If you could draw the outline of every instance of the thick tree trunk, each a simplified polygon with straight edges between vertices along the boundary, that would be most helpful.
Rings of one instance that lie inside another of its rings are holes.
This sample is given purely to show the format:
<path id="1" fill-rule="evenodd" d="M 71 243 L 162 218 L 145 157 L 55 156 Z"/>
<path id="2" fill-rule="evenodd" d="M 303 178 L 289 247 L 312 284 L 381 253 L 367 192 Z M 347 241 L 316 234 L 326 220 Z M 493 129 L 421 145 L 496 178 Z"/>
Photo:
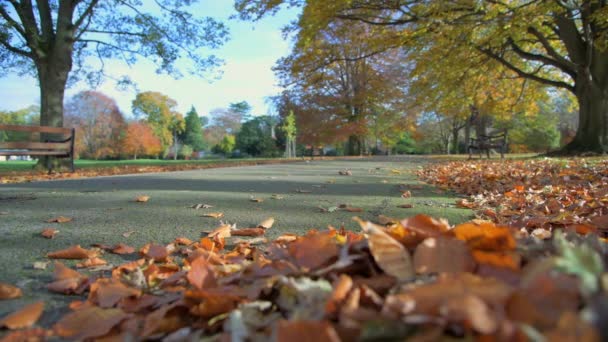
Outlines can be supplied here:
<path id="1" fill-rule="evenodd" d="M 454 154 L 458 154 L 459 152 L 459 137 L 460 127 L 453 127 L 452 130 L 452 153 Z"/>
<path id="2" fill-rule="evenodd" d="M 579 104 L 579 125 L 574 138 L 570 143 L 563 148 L 561 152 L 568 154 L 574 154 L 584 152 L 590 152 L 603 153 L 608 152 L 608 89 L 602 89 L 590 82 L 582 82 L 577 82 L 576 94 Z"/>

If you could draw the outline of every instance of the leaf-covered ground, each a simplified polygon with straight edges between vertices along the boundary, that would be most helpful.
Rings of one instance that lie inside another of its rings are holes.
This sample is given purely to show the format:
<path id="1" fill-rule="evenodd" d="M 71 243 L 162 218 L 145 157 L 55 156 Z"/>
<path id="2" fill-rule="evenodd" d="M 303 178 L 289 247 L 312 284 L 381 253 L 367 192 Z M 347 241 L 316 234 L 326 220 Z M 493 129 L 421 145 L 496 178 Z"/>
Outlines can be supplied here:
<path id="1" fill-rule="evenodd" d="M 517 226 L 517 219 L 509 225 L 480 220 L 452 225 L 445 220 L 418 214 L 405 219 L 380 216 L 356 220 L 359 229 L 347 230 L 339 226 L 312 230 L 302 234 L 282 234 L 269 237 L 276 223 L 269 217 L 243 229 L 225 223 L 204 231 L 200 238 L 178 236 L 170 243 L 151 242 L 141 246 L 122 244 L 68 247 L 47 253 L 48 258 L 60 260 L 48 267 L 54 271 L 46 286 L 48 291 L 71 295 L 70 311 L 48 328 L 29 328 L 44 310 L 44 303 L 35 303 L 0 320 L 1 325 L 13 330 L 4 339 L 59 337 L 65 339 L 140 339 L 189 340 L 208 337 L 214 340 L 292 341 L 305 340 L 329 341 L 418 339 L 427 340 L 455 337 L 489 340 L 556 340 L 589 341 L 605 339 L 601 327 L 607 325 L 608 277 L 605 267 L 607 249 L 604 240 L 597 235 L 604 229 L 591 221 L 598 214 L 594 211 L 579 222 L 585 229 L 572 229 L 562 221 L 549 223 L 543 235 L 533 234 L 534 227 Z M 461 168 L 436 164 L 421 171 L 426 179 L 441 182 L 478 175 L 494 201 L 492 208 L 478 196 L 458 205 L 478 206 L 481 211 L 494 210 L 493 220 L 506 224 L 501 206 L 510 205 L 498 198 L 511 199 L 507 182 L 530 190 L 536 202 L 548 201 L 556 195 L 550 191 L 538 191 L 538 187 L 559 186 L 546 182 L 575 174 L 562 172 L 576 167 L 576 175 L 591 184 L 605 181 L 605 164 L 599 163 L 589 166 L 577 161 L 558 165 L 554 175 L 550 172 L 552 163 L 534 162 L 467 163 Z M 359 213 L 356 206 L 323 206 L 325 216 L 338 211 Z M 416 196 L 417 186 L 399 187 L 402 202 Z M 118 266 L 103 265 L 106 258 L 116 254 L 130 258 Z M 0 287 L 0 296 L 18 297 L 21 290 L 5 285 Z M 506 175 L 485 177 L 484 171 L 511 169 Z M 59 239 L 62 235 L 47 231 L 41 232 L 40 239 Z M 65 259 L 74 259 L 87 271 L 65 266 Z M 466 165 L 481 172 L 472 176 L 465 172 Z M 592 199 L 599 206 L 605 205 L 604 196 Z M 134 199 L 144 206 L 155 199 Z M 536 172 L 527 165 L 536 165 L 544 172 Z M 53 217 L 54 222 L 64 221 L 69 218 Z M 446 182 L 444 186 L 465 191 Z"/>

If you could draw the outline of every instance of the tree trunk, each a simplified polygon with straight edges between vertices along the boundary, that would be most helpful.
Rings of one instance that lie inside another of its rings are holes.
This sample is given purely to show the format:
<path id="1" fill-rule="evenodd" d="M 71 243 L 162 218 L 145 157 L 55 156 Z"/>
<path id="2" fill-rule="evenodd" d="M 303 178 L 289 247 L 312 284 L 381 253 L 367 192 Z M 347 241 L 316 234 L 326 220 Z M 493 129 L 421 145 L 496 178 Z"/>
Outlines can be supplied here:
<path id="1" fill-rule="evenodd" d="M 454 154 L 458 154 L 459 152 L 459 135 L 460 127 L 454 126 L 453 125 L 452 132 L 452 145 L 453 143 L 452 149 L 452 153 Z"/>
<path id="2" fill-rule="evenodd" d="M 348 139 L 348 155 L 361 155 L 362 151 L 362 144 L 361 139 L 362 138 L 357 135 L 350 135 Z"/>
<path id="3" fill-rule="evenodd" d="M 608 151 L 608 123 L 607 119 L 608 113 L 608 89 L 602 89 L 590 81 L 586 82 L 581 81 L 577 83 L 576 95 L 579 103 L 579 125 L 574 138 L 570 143 L 563 148 L 561 152 L 568 154 L 574 154 L 582 152 L 590 152 L 603 153 Z"/>

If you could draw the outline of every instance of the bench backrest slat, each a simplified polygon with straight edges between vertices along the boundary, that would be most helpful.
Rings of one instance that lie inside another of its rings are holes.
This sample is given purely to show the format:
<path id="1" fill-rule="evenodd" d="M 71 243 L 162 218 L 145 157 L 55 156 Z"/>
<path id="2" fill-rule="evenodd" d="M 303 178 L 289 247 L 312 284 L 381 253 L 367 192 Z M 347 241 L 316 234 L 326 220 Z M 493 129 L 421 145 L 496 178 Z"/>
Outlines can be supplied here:
<path id="1" fill-rule="evenodd" d="M 46 126 L 30 126 L 12 125 L 0 124 L 0 131 L 4 130 L 9 131 L 27 132 L 36 133 L 36 132 L 41 133 L 67 134 L 71 134 L 72 130 L 71 128 L 54 127 Z"/>
<path id="2" fill-rule="evenodd" d="M 55 143 L 53 142 L 49 143 L 35 142 L 0 142 L 0 149 L 18 149 L 41 150 L 69 150 L 71 146 L 70 142 L 64 143 Z"/>

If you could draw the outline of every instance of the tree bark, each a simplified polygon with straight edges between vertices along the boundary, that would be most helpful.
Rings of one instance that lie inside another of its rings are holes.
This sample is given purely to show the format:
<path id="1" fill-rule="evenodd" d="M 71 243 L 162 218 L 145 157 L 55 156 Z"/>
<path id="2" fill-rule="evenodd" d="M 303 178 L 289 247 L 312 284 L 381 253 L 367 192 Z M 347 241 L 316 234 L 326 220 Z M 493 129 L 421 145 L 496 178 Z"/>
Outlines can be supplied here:
<path id="1" fill-rule="evenodd" d="M 560 151 L 567 154 L 575 154 L 583 152 L 589 152 L 604 153 L 608 151 L 608 89 L 602 89 L 591 81 L 578 81 L 575 93 L 579 103 L 579 124 L 574 139 L 567 145 Z"/>
<path id="2" fill-rule="evenodd" d="M 357 155 L 361 155 L 362 151 L 362 144 L 361 137 L 357 135 L 350 135 L 348 139 L 348 155 L 354 156 Z"/>

